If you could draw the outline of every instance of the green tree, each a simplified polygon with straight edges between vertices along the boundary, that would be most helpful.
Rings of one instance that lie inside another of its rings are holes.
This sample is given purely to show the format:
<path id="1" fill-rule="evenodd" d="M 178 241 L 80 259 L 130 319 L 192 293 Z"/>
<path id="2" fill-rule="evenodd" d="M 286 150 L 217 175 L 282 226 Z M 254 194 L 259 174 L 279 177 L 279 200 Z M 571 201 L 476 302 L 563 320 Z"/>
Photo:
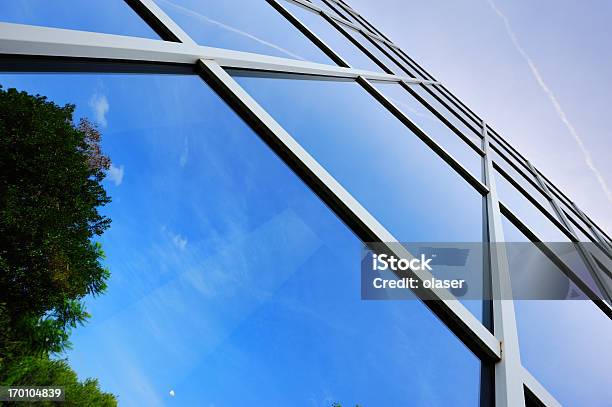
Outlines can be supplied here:
<path id="1" fill-rule="evenodd" d="M 59 106 L 42 96 L 35 96 L 12 89 L 5 90 L 0 86 L 0 381 L 6 381 L 8 372 L 16 366 L 34 366 L 22 364 L 27 360 L 62 367 L 66 372 L 69 367 L 49 360 L 49 355 L 61 352 L 70 346 L 69 337 L 71 330 L 86 321 L 89 316 L 83 303 L 85 296 L 102 294 L 105 290 L 109 272 L 102 264 L 104 253 L 95 239 L 109 227 L 111 221 L 97 210 L 111 201 L 101 183 L 110 164 L 109 158 L 101 153 L 99 131 L 86 120 L 81 120 L 77 126 L 73 124 L 74 105 Z"/>
<path id="2" fill-rule="evenodd" d="M 96 379 L 87 379 L 82 382 L 79 381 L 76 374 L 70 367 L 65 360 L 51 360 L 47 358 L 31 357 L 24 357 L 19 362 L 10 365 L 8 371 L 5 372 L 5 385 L 47 386 L 51 384 L 54 386 L 63 387 L 65 396 L 64 404 L 70 406 L 116 406 L 117 402 L 115 398 L 112 394 L 102 392 Z M 54 405 L 54 402 L 49 401 L 47 402 L 36 402 L 36 406 L 43 405 Z"/>

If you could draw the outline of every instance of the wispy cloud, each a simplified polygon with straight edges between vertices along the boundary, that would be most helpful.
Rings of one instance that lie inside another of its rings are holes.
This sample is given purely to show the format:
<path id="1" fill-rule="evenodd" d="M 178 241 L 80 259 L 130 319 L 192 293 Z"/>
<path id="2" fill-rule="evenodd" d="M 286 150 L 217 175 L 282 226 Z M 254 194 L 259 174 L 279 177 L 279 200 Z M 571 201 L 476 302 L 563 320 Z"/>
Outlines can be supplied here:
<path id="1" fill-rule="evenodd" d="M 113 182 L 114 182 L 115 186 L 119 186 L 122 183 L 124 175 L 124 166 L 122 165 L 118 167 L 117 167 L 113 164 L 112 163 L 107 173 L 107 178 Z"/>
<path id="2" fill-rule="evenodd" d="M 189 149 L 188 138 L 185 138 L 184 145 L 184 147 L 179 158 L 179 166 L 184 167 L 187 163 L 189 155 Z"/>
<path id="3" fill-rule="evenodd" d="M 515 48 L 528 65 L 539 86 L 549 99 L 557 115 L 577 144 L 587 166 L 594 175 L 608 200 L 612 203 L 612 193 L 599 169 L 595 165 L 590 154 L 582 138 L 569 120 L 555 95 L 545 82 L 539 70 L 531 58 L 520 44 L 517 37 L 512 28 L 509 20 L 505 14 L 497 7 L 493 0 L 487 0 L 490 6 L 493 10 L 502 20 L 504 24 L 506 32 L 510 38 Z"/>
<path id="4" fill-rule="evenodd" d="M 261 44 L 277 50 L 295 59 L 304 60 L 306 59 L 281 47 L 275 44 L 260 38 L 254 35 L 216 20 L 199 13 L 193 10 L 179 5 L 167 0 L 159 0 L 159 1 L 177 9 L 186 14 L 206 22 L 217 26 L 228 31 L 233 32 L 244 37 L 251 39 Z"/>
<path id="5" fill-rule="evenodd" d="M 108 112 L 110 107 L 106 96 L 103 93 L 102 95 L 95 93 L 90 99 L 89 104 L 93 111 L 94 116 L 97 123 L 102 127 L 106 127 L 108 123 L 107 120 L 106 115 Z"/>
<path id="6" fill-rule="evenodd" d="M 175 246 L 182 250 L 185 250 L 188 242 L 187 238 L 179 234 L 171 234 L 172 241 Z"/>

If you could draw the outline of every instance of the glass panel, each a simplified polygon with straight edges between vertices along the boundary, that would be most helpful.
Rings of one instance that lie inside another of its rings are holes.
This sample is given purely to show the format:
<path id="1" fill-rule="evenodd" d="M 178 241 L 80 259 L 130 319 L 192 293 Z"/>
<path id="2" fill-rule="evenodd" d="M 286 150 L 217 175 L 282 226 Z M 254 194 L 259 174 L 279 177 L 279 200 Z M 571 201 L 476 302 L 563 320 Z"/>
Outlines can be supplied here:
<path id="1" fill-rule="evenodd" d="M 400 76 L 408 76 L 406 72 L 397 64 L 386 55 L 377 47 L 370 41 L 377 41 L 375 40 L 369 40 L 371 38 L 361 33 L 347 27 L 347 31 L 363 45 L 381 62 L 393 73 Z M 377 43 L 382 44 L 378 40 Z"/>
<path id="2" fill-rule="evenodd" d="M 609 362 L 612 358 L 612 321 L 591 301 L 574 300 L 558 301 L 526 300 L 514 301 L 522 363 L 562 405 L 606 406 L 612 398 L 612 388 L 609 384 Z M 528 240 L 504 217 L 503 227 L 508 239 L 515 241 L 524 241 Z"/>
<path id="3" fill-rule="evenodd" d="M 406 127 L 354 81 L 331 81 L 238 77 L 237 81 L 339 182 L 401 242 L 482 242 L 482 196 Z M 477 316 L 481 315 L 480 301 L 469 309 Z"/>
<path id="4" fill-rule="evenodd" d="M 581 242 L 597 242 L 592 236 L 590 230 L 585 223 L 572 212 L 568 214 L 568 210 L 562 209 L 566 217 L 571 223 L 574 230 L 578 236 Z M 565 205 L 562 202 L 561 205 Z"/>
<path id="5" fill-rule="evenodd" d="M 398 55 L 401 64 L 403 60 L 402 65 L 410 71 L 414 77 L 422 79 L 430 80 L 433 78 L 426 73 L 423 69 L 418 66 L 418 64 L 410 58 L 402 51 L 390 46 L 386 45 L 385 47 L 394 55 Z"/>
<path id="6" fill-rule="evenodd" d="M 444 116 L 447 120 L 467 137 L 468 137 L 477 145 L 481 145 L 481 134 L 469 127 L 436 99 L 427 91 L 425 90 L 423 85 L 411 87 L 414 91 L 437 111 Z"/>
<path id="7" fill-rule="evenodd" d="M 333 9 L 322 0 L 308 0 L 312 3 L 321 9 L 328 12 L 332 15 L 345 19 L 347 18 L 343 17 L 348 13 L 343 12 L 342 14 L 338 13 L 337 11 Z M 337 6 L 335 6 L 335 8 L 340 8 Z"/>
<path id="8" fill-rule="evenodd" d="M 347 38 L 319 14 L 305 9 L 290 2 L 283 2 L 282 5 L 286 8 L 336 53 L 352 67 L 362 69 L 373 71 L 382 72 L 382 69 Z"/>
<path id="9" fill-rule="evenodd" d="M 547 212 L 553 215 L 555 214 L 554 210 L 549 201 L 538 188 L 534 185 L 524 176 L 522 172 L 517 171 L 506 159 L 501 156 L 491 147 L 490 153 L 494 162 L 498 165 L 515 181 L 529 193 L 531 197 L 535 198 L 537 202 L 541 204 Z"/>
<path id="10" fill-rule="evenodd" d="M 156 33 L 122 0 L 91 1 L 75 0 L 10 0 L 0 2 L 0 21 L 4 22 L 61 28 L 142 37 L 154 39 L 159 39 Z"/>
<path id="11" fill-rule="evenodd" d="M 496 169 L 494 172 L 495 182 L 499 199 L 513 213 L 543 242 L 563 242 L 570 241 L 568 237 L 538 209 L 501 174 Z"/>
<path id="12" fill-rule="evenodd" d="M 477 153 L 462 140 L 448 127 L 400 85 L 395 83 L 375 83 L 375 86 L 411 119 L 416 124 L 427 134 L 437 142 L 447 151 L 451 154 L 474 175 L 477 179 L 481 179 L 482 157 Z"/>
<path id="13" fill-rule="evenodd" d="M 213 0 L 155 0 L 194 40 L 203 45 L 262 54 L 287 58 L 331 64 L 332 62 L 322 51 L 270 5 L 266 1 L 232 0 L 217 1 Z"/>
<path id="14" fill-rule="evenodd" d="M 116 169 L 103 184 L 114 200 L 105 210 L 114 223 L 101 239 L 111 276 L 107 294 L 86 300 L 93 317 L 85 327 L 76 329 L 72 337 L 74 349 L 66 355 L 80 377 L 98 377 L 102 389 L 116 394 L 123 405 L 154 405 L 176 403 L 183 405 L 327 405 L 337 401 L 347 405 L 479 405 L 479 360 L 419 301 L 360 301 L 360 242 L 267 147 L 198 77 L 163 75 L 56 75 L 0 75 L 0 83 L 47 96 L 57 104 L 76 103 L 76 117 L 89 116 L 104 120 L 100 123 L 104 151 L 109 154 Z M 93 101 L 102 98 L 107 101 L 103 110 Z"/>

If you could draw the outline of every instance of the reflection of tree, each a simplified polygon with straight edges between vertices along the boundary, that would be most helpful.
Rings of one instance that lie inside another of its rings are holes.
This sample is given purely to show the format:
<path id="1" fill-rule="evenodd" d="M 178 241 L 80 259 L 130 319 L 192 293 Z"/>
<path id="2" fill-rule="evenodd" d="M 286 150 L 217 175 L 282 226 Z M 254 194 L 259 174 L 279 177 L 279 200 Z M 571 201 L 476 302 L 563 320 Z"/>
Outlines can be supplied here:
<path id="1" fill-rule="evenodd" d="M 77 126 L 73 125 L 74 105 L 58 106 L 41 96 L 33 96 L 13 89 L 3 90 L 0 86 L 0 384 L 52 385 L 56 379 L 92 390 L 107 404 L 114 404 L 114 396 L 101 393 L 95 381 L 78 382 L 67 364 L 49 360 L 49 356 L 69 348 L 70 331 L 86 321 L 89 316 L 82 301 L 86 295 L 97 295 L 105 292 L 109 271 L 100 264 L 104 255 L 99 243 L 93 241 L 110 226 L 110 220 L 98 212 L 97 208 L 111 202 L 101 184 L 111 161 L 100 150 L 100 132 L 84 118 Z"/>

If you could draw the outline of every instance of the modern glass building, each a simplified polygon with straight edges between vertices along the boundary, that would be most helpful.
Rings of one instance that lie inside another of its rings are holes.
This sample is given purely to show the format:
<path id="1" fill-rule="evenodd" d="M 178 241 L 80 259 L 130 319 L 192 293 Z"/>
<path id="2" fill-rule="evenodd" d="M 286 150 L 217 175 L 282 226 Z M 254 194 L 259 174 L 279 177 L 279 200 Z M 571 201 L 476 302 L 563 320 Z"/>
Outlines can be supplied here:
<path id="1" fill-rule="evenodd" d="M 112 275 L 106 295 L 88 301 L 92 322 L 74 332 L 68 361 L 82 377 L 98 377 L 103 389 L 117 395 L 121 405 L 180 405 L 415 406 L 513 406 L 530 405 L 609 406 L 612 401 L 612 307 L 612 239 L 497 132 L 367 20 L 342 0 L 106 0 L 20 0 L 0 2 L 0 85 L 46 96 L 59 105 L 75 103 L 77 117 L 91 117 L 103 133 L 103 147 L 114 163 L 104 184 L 114 202 L 104 209 L 114 223 L 101 239 Z M 446 290 L 430 290 L 427 301 L 367 301 L 360 298 L 360 255 L 363 242 L 380 242 L 395 250 L 392 242 L 591 242 L 577 248 L 578 257 L 569 263 L 549 251 L 546 255 L 586 301 L 509 301 L 514 271 L 503 250 L 489 249 L 483 259 L 483 283 L 497 300 L 458 301 Z"/>

